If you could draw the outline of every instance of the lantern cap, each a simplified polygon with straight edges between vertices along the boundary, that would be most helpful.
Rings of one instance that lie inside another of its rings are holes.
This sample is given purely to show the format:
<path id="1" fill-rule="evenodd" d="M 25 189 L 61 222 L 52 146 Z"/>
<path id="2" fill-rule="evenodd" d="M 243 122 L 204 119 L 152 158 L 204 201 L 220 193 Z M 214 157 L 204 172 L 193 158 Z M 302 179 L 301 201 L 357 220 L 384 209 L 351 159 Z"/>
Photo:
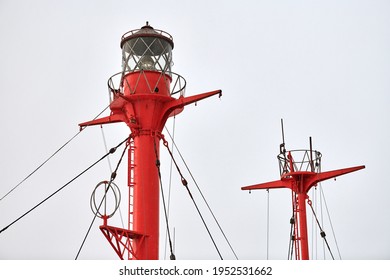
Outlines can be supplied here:
<path id="1" fill-rule="evenodd" d="M 154 37 L 162 39 L 166 41 L 171 45 L 172 49 L 174 48 L 173 38 L 170 34 L 164 31 L 156 29 L 149 25 L 149 24 L 148 20 L 145 25 L 139 29 L 129 31 L 122 36 L 120 45 L 122 49 L 125 42 L 134 38 L 141 37 Z"/>

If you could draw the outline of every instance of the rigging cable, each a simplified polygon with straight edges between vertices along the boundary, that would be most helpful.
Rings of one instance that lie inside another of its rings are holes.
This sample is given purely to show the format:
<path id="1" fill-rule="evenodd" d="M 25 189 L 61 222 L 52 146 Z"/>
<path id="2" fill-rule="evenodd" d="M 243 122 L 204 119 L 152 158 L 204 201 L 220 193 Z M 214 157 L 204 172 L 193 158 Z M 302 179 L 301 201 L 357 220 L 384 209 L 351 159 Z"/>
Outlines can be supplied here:
<path id="1" fill-rule="evenodd" d="M 2 229 L 0 230 L 0 234 L 1 233 L 17 222 L 31 212 L 41 205 L 56 194 L 62 190 L 74 181 L 85 173 L 104 159 L 110 154 L 114 153 L 118 147 L 122 145 L 124 143 L 129 139 L 129 137 L 120 143 L 115 147 L 111 148 L 109 152 L 104 155 L 99 159 L 91 165 L 76 176 L 60 188 L 44 199 L 36 205 L 19 217 L 8 225 Z"/>
<path id="2" fill-rule="evenodd" d="M 332 258 L 334 261 L 334 257 L 329 245 L 326 238 L 326 235 L 321 226 L 317 217 L 313 208 L 312 203 L 310 199 L 308 199 L 308 203 L 311 208 L 312 211 L 318 226 L 320 230 L 320 234 L 321 236 L 324 240 L 326 244 Z"/>
<path id="3" fill-rule="evenodd" d="M 321 225 L 324 226 L 323 208 L 322 200 L 322 196 L 320 191 L 319 197 L 320 211 L 321 221 Z M 325 245 L 323 241 L 323 258 L 324 260 L 326 258 L 325 251 L 326 253 L 325 249 Z M 317 187 L 315 189 L 317 194 Z"/>
<path id="4" fill-rule="evenodd" d="M 66 146 L 80 134 L 86 127 L 82 128 L 80 128 L 80 130 L 52 154 L 42 163 L 35 169 L 30 173 L 16 185 L 3 196 L 0 198 L 0 202 L 1 201 L 11 193 L 29 178 L 35 173 L 42 167 L 60 151 Z M 100 112 L 93 120 L 97 119 L 109 106 L 109 104 L 105 109 Z"/>
<path id="5" fill-rule="evenodd" d="M 311 241 L 311 253 L 312 259 L 314 259 L 318 260 L 318 250 L 317 233 L 318 227 L 316 227 L 314 220 L 314 214 L 312 217 L 312 224 L 311 222 L 312 227 L 311 232 L 312 230 Z M 317 192 L 317 188 L 316 186 L 311 190 L 312 194 L 311 196 L 314 203 L 316 213 L 317 211 L 317 204 L 318 206 L 317 197 L 318 197 Z M 325 250 L 324 249 L 324 254 L 325 254 Z M 325 258 L 325 256 L 324 255 L 324 260 Z"/>
<path id="6" fill-rule="evenodd" d="M 176 149 L 187 170 L 191 177 L 201 196 L 207 207 L 218 227 L 224 238 L 230 248 L 236 259 L 237 261 L 238 259 L 237 255 L 235 252 L 225 233 L 222 228 L 205 197 L 193 175 L 182 155 L 175 142 L 172 137 L 167 128 L 165 128 L 169 136 L 172 141 L 172 143 Z"/>
<path id="7" fill-rule="evenodd" d="M 160 161 L 158 155 L 156 144 L 156 140 L 154 136 L 154 149 L 156 157 L 156 165 L 160 182 L 160 187 L 162 198 L 164 212 L 168 238 L 169 240 L 170 251 L 171 255 L 170 256 L 170 260 L 175 260 L 176 258 L 175 254 L 174 256 L 172 241 L 170 233 L 168 220 L 168 216 L 165 199 L 163 188 L 162 180 L 161 176 L 160 167 Z"/>
<path id="8" fill-rule="evenodd" d="M 108 152 L 108 148 L 104 132 L 103 127 L 103 125 L 100 125 L 102 136 L 105 148 L 105 151 Z M 124 223 L 121 210 L 119 207 L 119 213 L 122 226 L 124 229 Z M 110 158 L 109 156 L 107 157 L 109 168 L 111 173 L 113 172 L 111 164 Z"/>
<path id="9" fill-rule="evenodd" d="M 266 238 L 267 242 L 266 255 L 268 261 L 269 259 L 269 232 L 270 230 L 269 225 L 270 209 L 270 203 L 269 198 L 270 200 L 270 193 L 268 188 L 267 190 L 267 229 Z"/>
<path id="10" fill-rule="evenodd" d="M 320 189 L 324 202 L 325 208 L 327 212 L 327 214 L 329 221 L 333 236 L 340 260 L 342 259 L 338 244 L 335 233 L 331 219 L 329 211 L 325 197 L 321 183 L 320 181 Z"/>
<path id="11" fill-rule="evenodd" d="M 293 191 L 291 191 L 292 207 L 292 215 L 290 219 L 290 232 L 289 237 L 288 256 L 287 260 L 292 260 L 295 242 L 295 211 L 295 196 Z M 282 144 L 280 144 L 280 154 L 283 154 L 283 166 L 280 166 L 280 170 L 281 174 L 284 174 L 289 172 L 289 167 L 288 163 L 289 159 L 287 159 L 286 152 L 287 152 L 286 148 L 284 130 L 284 126 L 283 119 L 282 117 L 281 122 L 281 123 Z"/>
<path id="12" fill-rule="evenodd" d="M 324 209 L 322 205 L 322 195 L 320 191 L 319 200 L 320 198 L 320 202 L 321 218 L 321 225 L 324 226 L 324 213 L 323 209 Z M 322 243 L 322 249 L 324 253 L 324 261 L 325 259 L 325 245 L 326 244 Z M 316 193 L 317 191 L 317 186 L 316 188 Z"/>
<path id="13" fill-rule="evenodd" d="M 295 195 L 293 191 L 291 189 L 292 207 L 292 215 L 290 219 L 290 232 L 289 241 L 288 256 L 288 260 L 292 260 L 294 244 L 295 242 L 295 226 L 296 228 L 295 221 L 296 221 L 295 216 L 295 206 L 296 208 L 295 201 Z"/>
<path id="14" fill-rule="evenodd" d="M 169 148 L 168 143 L 164 138 L 165 137 L 162 137 L 163 143 L 165 147 L 166 147 L 181 178 L 181 181 L 182 183 L 185 187 L 197 211 L 209 235 L 211 240 L 212 241 L 217 252 L 221 260 L 223 260 L 223 258 L 221 254 L 209 229 L 204 219 L 202 214 L 201 214 L 200 210 L 191 193 L 188 186 L 188 183 L 181 172 L 181 171 L 173 156 L 173 155 Z"/>
<path id="15" fill-rule="evenodd" d="M 293 241 L 294 243 L 294 237 L 293 233 L 295 221 L 294 217 L 294 213 L 293 215 L 290 219 L 290 234 L 289 243 L 288 256 L 288 260 L 292 260 L 293 250 L 293 245 L 294 247 Z"/>
<path id="16" fill-rule="evenodd" d="M 88 236 L 98 214 L 101 206 L 102 206 L 104 200 L 105 202 L 106 200 L 106 195 L 112 183 L 115 179 L 117 174 L 117 171 L 119 167 L 125 153 L 129 145 L 128 141 L 127 141 L 129 138 L 126 139 L 127 142 L 119 160 L 115 169 L 111 174 L 111 177 L 109 182 L 106 187 L 104 196 L 103 197 L 96 211 L 91 223 L 83 240 L 81 245 L 75 258 L 76 261 L 83 247 Z"/>
<path id="17" fill-rule="evenodd" d="M 168 205 L 167 214 L 169 220 L 170 208 L 171 192 L 172 180 L 173 162 L 172 157 L 170 163 L 169 175 L 169 179 L 168 196 Z M 164 255 L 164 259 L 166 259 L 167 244 L 168 234 L 168 229 L 166 232 L 165 240 Z M 173 128 L 172 136 L 173 134 L 173 140 L 175 137 L 175 131 L 176 117 L 174 114 L 173 119 L 173 125 L 172 130 Z M 171 150 L 172 148 L 172 154 L 174 151 L 174 146 L 172 142 Z M 174 240 L 175 242 L 175 237 Z"/>

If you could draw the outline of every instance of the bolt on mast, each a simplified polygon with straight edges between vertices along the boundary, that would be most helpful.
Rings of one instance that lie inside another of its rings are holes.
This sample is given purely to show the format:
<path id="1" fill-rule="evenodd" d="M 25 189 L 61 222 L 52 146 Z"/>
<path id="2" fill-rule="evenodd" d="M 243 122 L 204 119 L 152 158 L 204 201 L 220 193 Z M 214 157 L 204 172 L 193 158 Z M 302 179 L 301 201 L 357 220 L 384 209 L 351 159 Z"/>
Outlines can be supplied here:
<path id="1" fill-rule="evenodd" d="M 185 106 L 214 95 L 221 95 L 221 89 L 188 97 L 184 96 L 186 82 L 184 78 L 172 71 L 172 50 L 174 46 L 172 36 L 166 32 L 152 28 L 148 23 L 140 29 L 130 31 L 123 35 L 121 40 L 122 56 L 122 71 L 112 76 L 108 81 L 108 85 L 111 96 L 110 108 L 112 112 L 109 116 L 87 122 L 81 123 L 80 127 L 120 122 L 125 122 L 131 131 L 129 146 L 128 160 L 129 164 L 128 169 L 129 202 L 128 227 L 124 229 L 108 225 L 108 217 L 103 217 L 103 224 L 100 228 L 104 235 L 120 258 L 125 259 L 155 260 L 159 258 L 159 203 L 160 195 L 158 171 L 156 165 L 156 161 L 159 157 L 159 143 L 162 137 L 162 131 L 168 118 L 182 112 Z"/>

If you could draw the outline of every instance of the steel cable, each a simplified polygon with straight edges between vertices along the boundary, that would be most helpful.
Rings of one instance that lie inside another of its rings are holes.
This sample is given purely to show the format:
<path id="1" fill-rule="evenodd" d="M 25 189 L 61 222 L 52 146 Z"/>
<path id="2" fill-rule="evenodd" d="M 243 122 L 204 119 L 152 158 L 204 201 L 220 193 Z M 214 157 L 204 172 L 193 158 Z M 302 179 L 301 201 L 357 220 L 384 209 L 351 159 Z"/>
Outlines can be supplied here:
<path id="1" fill-rule="evenodd" d="M 170 162 L 169 175 L 169 185 L 168 190 L 167 215 L 169 219 L 170 211 L 171 194 L 172 180 L 173 162 L 172 158 Z M 166 232 L 165 239 L 164 255 L 164 259 L 166 259 L 167 244 L 168 232 Z M 176 116 L 173 116 L 173 130 L 172 134 L 174 140 L 175 137 L 175 132 Z M 174 151 L 174 146 L 172 142 L 171 150 L 172 148 L 172 154 Z"/>
<path id="2" fill-rule="evenodd" d="M 0 234 L 1 233 L 17 222 L 31 212 L 48 200 L 62 190 L 69 185 L 78 178 L 84 174 L 89 170 L 96 165 L 110 154 L 114 153 L 119 146 L 120 146 L 130 138 L 127 138 L 115 147 L 110 149 L 111 150 L 91 165 L 76 176 L 60 188 L 44 199 L 36 205 L 22 215 L 20 216 L 8 225 L 2 229 L 0 230 Z"/>
<path id="3" fill-rule="evenodd" d="M 328 242 L 326 238 L 326 235 L 322 228 L 318 219 L 315 212 L 313 207 L 312 204 L 311 200 L 308 200 L 308 203 L 313 213 L 315 219 L 320 230 L 320 234 L 321 236 L 324 240 L 326 244 L 330 254 L 333 260 L 334 260 L 334 257 Z"/>
<path id="4" fill-rule="evenodd" d="M 127 150 L 128 144 L 128 142 L 125 147 L 119 160 L 115 170 L 111 173 L 111 177 L 109 182 L 105 190 L 105 193 L 98 207 L 90 225 L 79 249 L 77 254 L 75 258 L 75 260 L 77 260 L 82 249 L 88 236 L 96 218 L 99 212 L 100 208 L 105 200 L 106 195 L 111 185 L 115 179 L 117 174 L 117 171 L 121 163 L 126 150 Z M 126 141 L 130 138 L 128 138 L 124 141 Z M 119 147 L 118 145 L 115 149 Z M 122 141 L 120 145 L 123 143 Z"/>
<path id="5" fill-rule="evenodd" d="M 103 127 L 104 126 L 100 125 L 102 136 L 105 148 L 105 151 L 108 152 L 108 148 L 105 135 L 103 128 Z M 124 223 L 121 209 L 119 207 L 119 213 L 122 226 L 124 229 Z M 109 168 L 111 173 L 113 172 L 112 169 L 111 162 L 109 157 L 107 157 Z"/>
<path id="6" fill-rule="evenodd" d="M 0 198 L 0 202 L 17 188 L 28 179 L 41 168 L 51 159 L 66 146 L 80 134 L 85 128 L 86 127 L 82 128 L 73 136 L 67 141 L 51 155 L 42 163 L 35 169 L 30 173 L 16 185 L 4 195 Z M 97 119 L 109 106 L 109 104 L 105 109 L 100 112 L 93 120 Z"/>
<path id="7" fill-rule="evenodd" d="M 193 175 L 176 144 L 168 130 L 168 129 L 165 128 L 168 134 L 172 141 L 172 142 L 185 166 L 192 179 L 200 194 L 208 209 L 217 225 L 229 247 L 232 252 L 238 261 L 238 257 L 233 248 L 226 235 L 217 219 L 205 197 Z"/>
<path id="8" fill-rule="evenodd" d="M 184 177 L 173 155 L 168 146 L 168 145 L 167 141 L 163 138 L 162 137 L 164 146 L 166 147 L 181 178 L 181 181 L 183 185 L 186 189 L 198 213 L 202 221 L 217 252 L 221 260 L 223 260 L 223 258 L 215 241 L 203 217 L 197 204 L 192 195 L 188 186 L 188 182 L 187 181 Z"/>
<path id="9" fill-rule="evenodd" d="M 168 238 L 169 242 L 171 256 L 170 254 L 170 260 L 175 260 L 176 258 L 175 253 L 174 255 L 172 241 L 169 227 L 169 223 L 168 216 L 165 199 L 163 188 L 162 179 L 160 169 L 160 161 L 158 155 L 156 143 L 156 139 L 154 137 L 154 148 L 156 159 L 156 167 L 157 167 L 160 184 L 160 187 L 163 205 L 165 219 L 167 231 Z"/>

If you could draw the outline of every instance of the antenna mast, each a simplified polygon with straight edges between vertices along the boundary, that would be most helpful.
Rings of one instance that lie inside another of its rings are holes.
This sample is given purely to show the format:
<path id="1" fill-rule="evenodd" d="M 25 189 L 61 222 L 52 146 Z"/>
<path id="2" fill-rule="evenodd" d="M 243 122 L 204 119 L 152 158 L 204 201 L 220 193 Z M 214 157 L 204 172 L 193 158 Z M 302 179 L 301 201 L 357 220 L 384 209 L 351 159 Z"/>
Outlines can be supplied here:
<path id="1" fill-rule="evenodd" d="M 285 141 L 284 130 L 283 119 L 281 119 L 281 124 L 282 140 L 282 144 L 280 144 L 280 154 L 284 154 L 286 150 L 285 149 Z"/>

